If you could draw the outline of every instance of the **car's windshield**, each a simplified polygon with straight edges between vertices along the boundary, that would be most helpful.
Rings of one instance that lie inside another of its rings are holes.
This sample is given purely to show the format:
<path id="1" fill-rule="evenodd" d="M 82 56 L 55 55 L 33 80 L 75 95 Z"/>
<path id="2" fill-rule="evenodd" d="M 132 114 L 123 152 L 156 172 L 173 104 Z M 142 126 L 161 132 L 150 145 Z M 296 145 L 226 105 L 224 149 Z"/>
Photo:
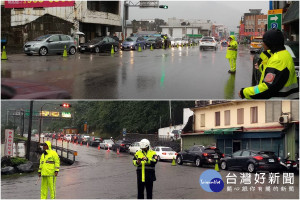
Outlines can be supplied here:
<path id="1" fill-rule="evenodd" d="M 113 141 L 111 140 L 105 140 L 104 142 L 106 143 L 113 144 Z"/>
<path id="2" fill-rule="evenodd" d="M 126 41 L 131 42 L 136 41 L 137 38 L 127 38 Z"/>
<path id="3" fill-rule="evenodd" d="M 103 40 L 103 37 L 99 38 L 93 38 L 95 39 L 91 40 L 91 43 L 98 43 L 98 42 Z"/>
<path id="4" fill-rule="evenodd" d="M 207 41 L 211 42 L 215 41 L 211 38 L 204 38 L 206 39 L 202 39 L 202 42 Z"/>
<path id="5" fill-rule="evenodd" d="M 167 148 L 161 148 L 162 151 L 173 151 L 173 149 L 169 147 L 165 147 Z"/>
<path id="6" fill-rule="evenodd" d="M 45 36 L 41 36 L 39 37 L 34 39 L 34 41 L 42 41 L 46 39 L 52 35 L 43 35 Z"/>
<path id="7" fill-rule="evenodd" d="M 151 41 L 155 41 L 157 39 L 153 38 L 149 38 L 146 40 Z"/>

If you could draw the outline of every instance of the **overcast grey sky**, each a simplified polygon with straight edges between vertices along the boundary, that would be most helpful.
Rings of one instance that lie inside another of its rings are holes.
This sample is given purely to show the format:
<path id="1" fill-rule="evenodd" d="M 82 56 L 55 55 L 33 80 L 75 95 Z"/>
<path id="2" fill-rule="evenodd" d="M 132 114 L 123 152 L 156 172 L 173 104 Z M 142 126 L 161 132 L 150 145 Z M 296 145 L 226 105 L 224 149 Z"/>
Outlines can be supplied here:
<path id="1" fill-rule="evenodd" d="M 152 19 L 157 18 L 164 19 L 167 23 L 167 19 L 174 17 L 182 19 L 204 19 L 211 20 L 219 24 L 223 24 L 231 30 L 235 31 L 243 14 L 249 12 L 249 9 L 262 9 L 263 14 L 267 14 L 269 7 L 269 1 L 247 1 L 241 0 L 243 1 L 160 1 L 159 5 L 167 5 L 170 7 L 167 9 L 151 8 L 141 8 L 129 7 L 129 19 L 130 21 L 134 19 L 138 20 L 143 19 Z M 134 2 L 139 2 L 137 1 L 131 1 Z"/>

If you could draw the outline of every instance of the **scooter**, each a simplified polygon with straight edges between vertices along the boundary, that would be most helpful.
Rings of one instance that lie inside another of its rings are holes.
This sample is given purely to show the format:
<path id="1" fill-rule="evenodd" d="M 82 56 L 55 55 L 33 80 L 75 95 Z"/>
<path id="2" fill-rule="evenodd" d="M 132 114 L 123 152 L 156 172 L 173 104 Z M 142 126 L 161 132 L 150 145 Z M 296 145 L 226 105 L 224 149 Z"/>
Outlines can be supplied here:
<path id="1" fill-rule="evenodd" d="M 289 152 L 287 156 L 285 159 L 280 159 L 279 157 L 280 161 L 281 166 L 282 164 L 283 170 L 284 171 L 293 172 L 297 172 L 297 162 L 292 160 L 289 160 L 290 154 Z M 299 170 L 299 167 L 298 168 Z"/>

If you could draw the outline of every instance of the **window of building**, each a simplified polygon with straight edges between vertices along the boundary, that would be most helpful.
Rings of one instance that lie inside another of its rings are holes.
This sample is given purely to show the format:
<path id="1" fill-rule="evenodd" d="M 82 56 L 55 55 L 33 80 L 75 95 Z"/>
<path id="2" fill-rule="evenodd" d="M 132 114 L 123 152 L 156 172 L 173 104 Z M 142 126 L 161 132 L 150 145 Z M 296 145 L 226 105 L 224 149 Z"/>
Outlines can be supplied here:
<path id="1" fill-rule="evenodd" d="M 266 116 L 266 120 L 265 118 L 266 123 L 271 122 L 277 122 L 280 116 L 281 116 L 282 108 L 282 102 L 280 101 L 267 101 L 265 102 Z"/>
<path id="2" fill-rule="evenodd" d="M 291 101 L 291 113 L 292 121 L 299 121 L 299 101 Z"/>
<path id="3" fill-rule="evenodd" d="M 258 107 L 251 107 L 250 110 L 250 117 L 251 123 L 257 123 L 258 121 Z"/>
<path id="4" fill-rule="evenodd" d="M 237 124 L 243 124 L 244 122 L 244 108 L 239 108 L 241 109 L 237 109 Z"/>
<path id="5" fill-rule="evenodd" d="M 225 125 L 230 125 L 230 110 L 226 110 L 224 113 Z"/>
<path id="6" fill-rule="evenodd" d="M 205 114 L 201 114 L 200 119 L 200 125 L 201 127 L 205 127 Z"/>
<path id="7" fill-rule="evenodd" d="M 215 126 L 220 126 L 220 112 L 215 112 Z"/>

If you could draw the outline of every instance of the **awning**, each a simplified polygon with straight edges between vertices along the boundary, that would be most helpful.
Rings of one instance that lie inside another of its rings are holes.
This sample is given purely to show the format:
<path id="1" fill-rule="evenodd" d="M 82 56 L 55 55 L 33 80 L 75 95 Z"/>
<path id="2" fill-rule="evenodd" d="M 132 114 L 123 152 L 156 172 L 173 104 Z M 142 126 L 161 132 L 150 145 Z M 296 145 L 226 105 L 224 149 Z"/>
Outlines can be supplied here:
<path id="1" fill-rule="evenodd" d="M 212 129 L 204 131 L 204 134 L 217 134 L 215 135 L 220 134 L 226 134 L 224 135 L 229 134 L 233 134 L 233 132 L 238 130 L 242 128 L 238 127 L 234 127 L 236 128 L 230 128 L 216 129 Z"/>
<path id="2" fill-rule="evenodd" d="M 296 1 L 292 2 L 283 18 L 282 23 L 285 24 L 298 20 L 299 20 L 299 1 Z"/>

